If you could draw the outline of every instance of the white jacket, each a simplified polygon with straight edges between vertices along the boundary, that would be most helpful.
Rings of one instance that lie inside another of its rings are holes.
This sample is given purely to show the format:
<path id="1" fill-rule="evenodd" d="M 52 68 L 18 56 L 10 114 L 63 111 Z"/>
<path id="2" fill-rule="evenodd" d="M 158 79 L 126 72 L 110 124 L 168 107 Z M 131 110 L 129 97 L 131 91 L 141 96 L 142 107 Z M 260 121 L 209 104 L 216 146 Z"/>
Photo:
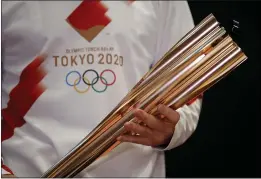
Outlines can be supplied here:
<path id="1" fill-rule="evenodd" d="M 39 177 L 84 138 L 117 104 L 161 56 L 194 26 L 193 21 L 187 2 L 183 1 L 114 1 L 95 1 L 5 1 L 2 5 L 2 67 L 3 71 L 2 84 L 2 160 L 2 175 L 11 171 L 18 177 Z M 106 156 L 95 162 L 77 177 L 165 177 L 164 150 L 168 150 L 180 145 L 188 139 L 196 128 L 201 107 L 201 100 L 198 100 L 177 110 L 181 117 L 171 141 L 165 149 L 156 149 L 146 146 L 124 143 Z M 45 53 L 49 56 L 44 62 L 35 59 L 37 55 Z"/>

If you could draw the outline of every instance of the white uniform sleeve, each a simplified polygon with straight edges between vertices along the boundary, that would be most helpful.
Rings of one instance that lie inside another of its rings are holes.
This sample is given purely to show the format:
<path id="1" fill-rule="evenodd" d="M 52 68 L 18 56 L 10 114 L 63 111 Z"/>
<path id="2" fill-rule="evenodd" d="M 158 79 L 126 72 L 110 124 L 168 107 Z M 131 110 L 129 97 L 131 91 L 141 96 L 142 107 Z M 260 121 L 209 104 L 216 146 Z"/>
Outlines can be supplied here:
<path id="1" fill-rule="evenodd" d="M 194 27 L 194 23 L 187 1 L 159 1 L 159 20 L 157 46 L 154 63 L 155 63 L 177 42 Z M 202 100 L 197 98 L 192 104 L 186 105 L 177 110 L 180 115 L 180 119 L 176 126 L 174 134 L 170 142 L 166 147 L 162 148 L 155 148 L 161 150 L 167 150 L 172 149 L 182 144 L 190 137 L 197 127 L 199 116 L 201 109 Z"/>

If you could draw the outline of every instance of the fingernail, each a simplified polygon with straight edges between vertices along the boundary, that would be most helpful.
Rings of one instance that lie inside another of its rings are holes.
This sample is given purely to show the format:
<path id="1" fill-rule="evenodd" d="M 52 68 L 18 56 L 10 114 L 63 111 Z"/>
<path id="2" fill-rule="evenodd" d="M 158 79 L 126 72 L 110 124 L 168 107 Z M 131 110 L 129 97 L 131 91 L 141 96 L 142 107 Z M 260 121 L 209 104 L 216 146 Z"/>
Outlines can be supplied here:
<path id="1" fill-rule="evenodd" d="M 161 104 L 159 104 L 157 109 L 159 110 L 157 111 L 162 111 L 163 107 L 163 105 Z"/>
<path id="2" fill-rule="evenodd" d="M 139 110 L 138 109 L 134 110 L 134 114 L 133 112 L 134 116 L 138 117 L 139 115 Z"/>
<path id="3" fill-rule="evenodd" d="M 136 114 L 138 117 L 142 117 L 143 116 L 143 112 L 140 110 L 136 110 Z"/>
<path id="4" fill-rule="evenodd" d="M 126 125 L 126 127 L 130 125 L 130 122 L 126 122 L 124 125 L 125 127 Z"/>

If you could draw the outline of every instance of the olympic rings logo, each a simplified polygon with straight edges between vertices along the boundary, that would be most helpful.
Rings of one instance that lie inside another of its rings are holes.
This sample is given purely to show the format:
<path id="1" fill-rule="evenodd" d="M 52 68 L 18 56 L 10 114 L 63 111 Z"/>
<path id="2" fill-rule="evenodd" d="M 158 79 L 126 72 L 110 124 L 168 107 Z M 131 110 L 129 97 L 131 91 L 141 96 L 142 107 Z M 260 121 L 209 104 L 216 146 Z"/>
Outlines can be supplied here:
<path id="1" fill-rule="evenodd" d="M 91 86 L 94 91 L 98 93 L 102 93 L 106 91 L 108 87 L 108 86 L 112 86 L 116 81 L 116 76 L 113 70 L 107 69 L 103 70 L 99 75 L 97 71 L 92 69 L 87 69 L 81 76 L 80 72 L 76 71 L 71 71 L 66 75 L 66 79 L 65 80 L 67 85 L 74 88 L 76 92 L 81 93 L 85 93 L 89 91 L 90 87 Z M 108 81 L 104 76 L 105 73 L 110 73 L 113 75 L 113 79 L 112 81 Z M 78 89 L 78 87 L 77 87 L 81 82 L 82 80 L 84 84 L 88 86 L 83 90 Z M 94 86 L 100 81 L 104 86 L 104 88 L 100 90 L 99 90 Z M 97 77 L 94 77 L 91 81 L 87 78 L 87 74 L 90 74 L 88 73 L 92 73 Z M 68 79 L 74 74 L 75 74 L 79 77 L 76 77 L 76 79 L 72 80 L 71 84 Z"/>

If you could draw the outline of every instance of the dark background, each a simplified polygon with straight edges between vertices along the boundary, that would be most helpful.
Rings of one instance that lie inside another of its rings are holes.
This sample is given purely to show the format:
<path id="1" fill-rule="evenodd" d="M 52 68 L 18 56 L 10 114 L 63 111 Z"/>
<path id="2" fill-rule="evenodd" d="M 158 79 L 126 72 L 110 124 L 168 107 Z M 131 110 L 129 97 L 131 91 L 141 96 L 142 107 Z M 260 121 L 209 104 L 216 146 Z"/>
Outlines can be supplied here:
<path id="1" fill-rule="evenodd" d="M 212 13 L 238 44 L 249 58 L 240 66 L 228 76 L 210 89 L 204 95 L 202 110 L 199 123 L 197 129 L 190 139 L 183 145 L 166 153 L 167 177 L 260 177 L 260 94 L 260 66 L 261 54 L 260 21 L 261 2 L 257 1 L 189 1 L 189 3 L 194 20 L 196 25 L 198 23 L 209 14 Z M 230 31 L 233 25 L 232 20 L 239 20 L 240 32 L 238 35 Z"/>

